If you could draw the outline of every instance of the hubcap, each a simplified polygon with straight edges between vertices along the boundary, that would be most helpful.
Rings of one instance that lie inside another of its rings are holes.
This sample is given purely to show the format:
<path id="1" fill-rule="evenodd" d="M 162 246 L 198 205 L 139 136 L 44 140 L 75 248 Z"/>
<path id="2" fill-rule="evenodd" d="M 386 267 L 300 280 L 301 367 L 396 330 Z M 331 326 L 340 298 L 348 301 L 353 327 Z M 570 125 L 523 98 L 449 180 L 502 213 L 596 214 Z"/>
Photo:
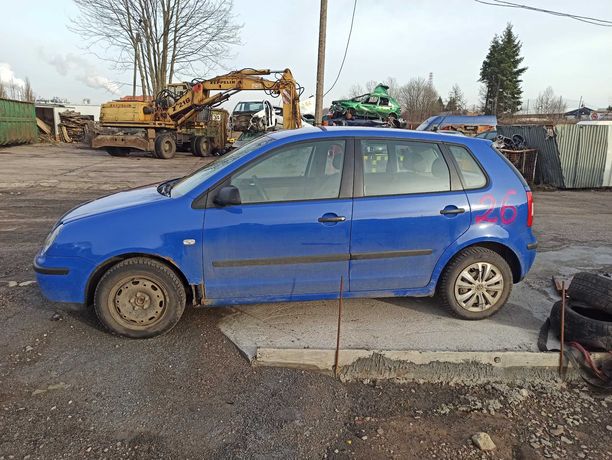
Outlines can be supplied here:
<path id="1" fill-rule="evenodd" d="M 163 149 L 164 153 L 168 153 L 171 152 L 172 148 L 172 143 L 170 140 L 166 140 L 163 144 Z"/>
<path id="2" fill-rule="evenodd" d="M 469 311 L 478 312 L 487 310 L 494 306 L 499 300 L 504 289 L 504 281 L 503 276 L 499 268 L 490 263 L 484 262 L 478 262 L 467 267 L 460 273 L 455 282 L 454 290 L 455 298 L 461 307 Z"/>
<path id="3" fill-rule="evenodd" d="M 167 301 L 166 295 L 162 288 L 155 282 L 149 279 L 142 277 L 133 277 L 118 283 L 113 289 L 109 298 L 109 308 L 112 315 L 118 322 L 129 328 L 142 328 L 149 327 L 159 321 L 165 312 Z"/>

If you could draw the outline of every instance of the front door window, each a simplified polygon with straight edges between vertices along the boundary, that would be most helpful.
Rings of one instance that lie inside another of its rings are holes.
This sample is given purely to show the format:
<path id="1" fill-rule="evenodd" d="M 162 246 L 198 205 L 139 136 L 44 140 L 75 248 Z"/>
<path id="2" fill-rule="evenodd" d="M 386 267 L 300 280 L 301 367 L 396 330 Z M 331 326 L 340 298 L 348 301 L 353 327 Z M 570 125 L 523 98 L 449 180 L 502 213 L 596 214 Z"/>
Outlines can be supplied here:
<path id="1" fill-rule="evenodd" d="M 345 140 L 332 140 L 296 144 L 276 150 L 272 154 L 240 171 L 231 178 L 230 184 L 239 189 L 242 204 L 312 200 L 338 198 L 340 190 L 341 176 L 345 153 Z"/>

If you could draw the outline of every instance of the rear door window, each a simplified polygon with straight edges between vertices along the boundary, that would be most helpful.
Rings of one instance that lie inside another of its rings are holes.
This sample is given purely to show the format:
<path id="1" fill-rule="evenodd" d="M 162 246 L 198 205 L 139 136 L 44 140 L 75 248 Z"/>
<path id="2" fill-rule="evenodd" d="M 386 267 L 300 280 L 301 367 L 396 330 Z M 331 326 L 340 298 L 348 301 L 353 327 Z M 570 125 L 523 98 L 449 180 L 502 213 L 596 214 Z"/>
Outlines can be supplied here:
<path id="1" fill-rule="evenodd" d="M 364 196 L 373 196 L 396 195 L 450 191 L 450 173 L 439 146 L 437 144 L 414 141 L 390 141 L 364 140 L 360 142 L 364 176 Z"/>

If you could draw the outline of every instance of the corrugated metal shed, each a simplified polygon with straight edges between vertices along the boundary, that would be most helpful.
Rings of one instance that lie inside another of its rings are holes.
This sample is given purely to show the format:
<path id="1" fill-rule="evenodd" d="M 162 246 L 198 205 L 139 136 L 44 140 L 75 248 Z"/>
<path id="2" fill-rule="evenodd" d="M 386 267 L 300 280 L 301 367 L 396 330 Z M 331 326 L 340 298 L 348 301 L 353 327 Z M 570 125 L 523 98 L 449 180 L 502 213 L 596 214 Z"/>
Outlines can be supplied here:
<path id="1" fill-rule="evenodd" d="M 538 184 L 547 184 L 561 188 L 565 187 L 564 180 L 558 147 L 554 135 L 550 136 L 551 132 L 541 125 L 498 125 L 497 130 L 499 134 L 510 138 L 517 133 L 524 138 L 527 146 L 538 149 L 538 158 L 536 167 L 535 182 Z"/>
<path id="2" fill-rule="evenodd" d="M 38 132 L 35 114 L 34 104 L 20 101 L 5 99 L 0 99 L 0 146 L 5 145 L 36 142 L 38 137 Z"/>
<path id="3" fill-rule="evenodd" d="M 590 188 L 603 186 L 604 172 L 606 163 L 608 131 L 609 127 L 605 126 L 581 125 L 558 125 L 557 130 L 557 138 L 565 186 L 569 188 Z"/>
<path id="4" fill-rule="evenodd" d="M 513 125 L 511 126 L 498 126 L 498 132 L 502 135 L 508 137 L 518 134 L 522 136 L 529 147 L 539 149 L 536 173 L 536 183 L 547 184 L 562 188 L 597 188 L 611 185 L 609 175 L 612 151 L 607 143 L 612 136 L 610 132 L 612 126 L 598 125 L 558 125 L 553 128 L 537 125 Z"/>

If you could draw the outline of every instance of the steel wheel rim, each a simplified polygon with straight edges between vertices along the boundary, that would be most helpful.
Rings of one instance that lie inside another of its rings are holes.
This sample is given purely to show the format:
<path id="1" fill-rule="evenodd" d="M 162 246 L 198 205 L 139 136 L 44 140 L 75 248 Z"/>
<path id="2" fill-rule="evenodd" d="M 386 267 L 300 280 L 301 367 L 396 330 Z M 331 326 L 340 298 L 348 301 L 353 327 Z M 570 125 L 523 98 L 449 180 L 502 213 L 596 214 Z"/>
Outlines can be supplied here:
<path id="1" fill-rule="evenodd" d="M 119 323 L 125 327 L 132 329 L 146 329 L 158 323 L 162 318 L 166 312 L 168 301 L 168 296 L 165 290 L 161 287 L 160 283 L 150 278 L 142 276 L 133 276 L 122 280 L 113 287 L 108 298 L 108 307 L 112 317 Z"/>
<path id="2" fill-rule="evenodd" d="M 162 144 L 162 149 L 163 153 L 167 154 L 171 152 L 172 150 L 172 142 L 170 139 L 166 139 Z"/>
<path id="3" fill-rule="evenodd" d="M 480 312 L 488 310 L 496 305 L 499 301 L 504 290 L 504 279 L 501 270 L 496 266 L 487 262 L 477 262 L 466 267 L 459 275 L 455 281 L 454 290 L 455 299 L 461 308 L 473 312 Z"/>

